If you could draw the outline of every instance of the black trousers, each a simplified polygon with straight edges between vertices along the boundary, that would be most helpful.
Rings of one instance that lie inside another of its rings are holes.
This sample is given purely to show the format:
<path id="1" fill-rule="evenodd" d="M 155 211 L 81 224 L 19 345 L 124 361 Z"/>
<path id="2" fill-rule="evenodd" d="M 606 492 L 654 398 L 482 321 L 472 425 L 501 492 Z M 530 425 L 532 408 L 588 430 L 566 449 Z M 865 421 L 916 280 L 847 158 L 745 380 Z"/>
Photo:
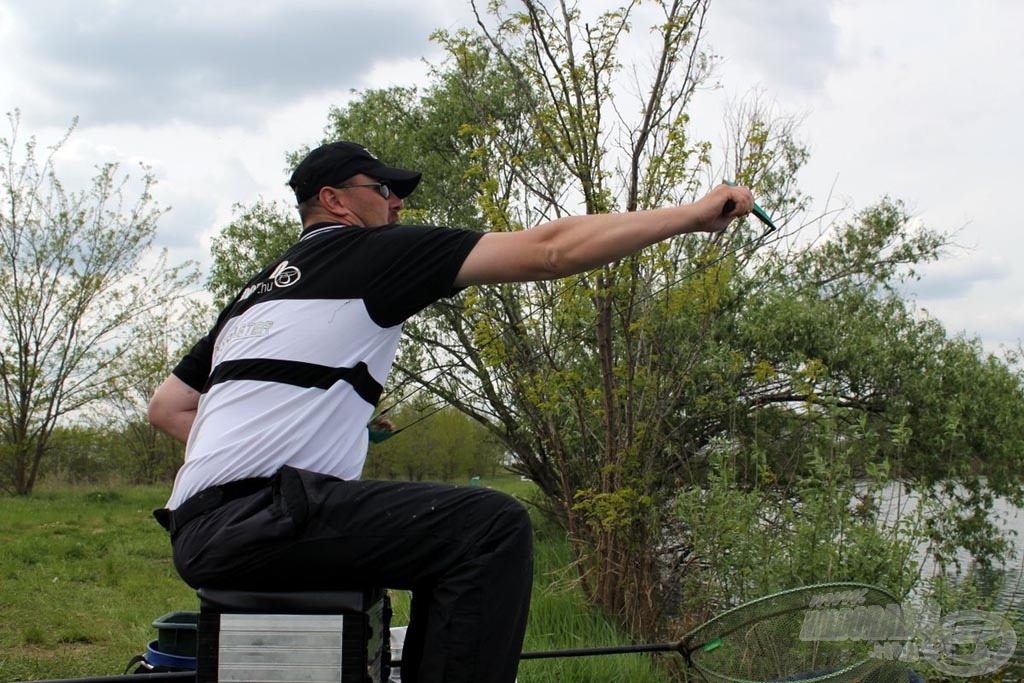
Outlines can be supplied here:
<path id="1" fill-rule="evenodd" d="M 402 681 L 408 683 L 511 683 L 515 678 L 526 624 L 532 580 L 532 535 L 527 512 L 513 497 L 488 489 L 404 482 L 350 481 L 285 467 L 261 490 L 226 502 L 185 523 L 172 537 L 175 567 L 190 586 L 261 590 L 311 590 L 363 585 L 412 590 L 411 620 L 403 647 Z"/>

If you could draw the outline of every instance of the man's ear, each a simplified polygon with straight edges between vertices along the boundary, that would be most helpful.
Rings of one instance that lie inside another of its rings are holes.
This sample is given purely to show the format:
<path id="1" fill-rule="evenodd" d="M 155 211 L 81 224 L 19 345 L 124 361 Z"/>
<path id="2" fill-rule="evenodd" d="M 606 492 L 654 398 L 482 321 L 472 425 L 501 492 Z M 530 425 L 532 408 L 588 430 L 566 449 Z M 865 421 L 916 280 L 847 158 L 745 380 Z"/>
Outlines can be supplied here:
<path id="1" fill-rule="evenodd" d="M 336 212 L 343 207 L 344 203 L 338 192 L 333 187 L 325 186 L 320 189 L 318 196 L 318 201 L 323 207 L 333 212 Z"/>
<path id="2" fill-rule="evenodd" d="M 345 202 L 343 194 L 335 188 L 326 186 L 321 188 L 318 195 L 318 199 L 321 207 L 333 215 L 345 219 L 351 216 L 351 212 Z"/>

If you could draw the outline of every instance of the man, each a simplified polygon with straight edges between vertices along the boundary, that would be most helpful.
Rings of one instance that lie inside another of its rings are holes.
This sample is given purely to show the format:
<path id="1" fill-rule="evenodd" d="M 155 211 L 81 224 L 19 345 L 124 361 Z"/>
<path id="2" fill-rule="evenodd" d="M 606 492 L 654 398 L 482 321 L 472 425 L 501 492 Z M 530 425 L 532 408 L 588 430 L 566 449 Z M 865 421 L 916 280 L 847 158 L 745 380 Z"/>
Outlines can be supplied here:
<path id="1" fill-rule="evenodd" d="M 354 142 L 338 142 L 318 147 L 297 166 L 291 178 L 303 226 L 299 242 L 249 282 L 156 392 L 149 406 L 150 422 L 188 445 L 168 506 L 155 514 L 171 533 L 176 569 L 190 585 L 274 590 L 366 584 L 413 590 L 411 618 L 403 651 L 402 681 L 513 682 L 525 628 L 532 577 L 531 532 L 526 510 L 509 496 L 482 488 L 359 480 L 367 449 L 367 424 L 389 373 L 404 321 L 433 302 L 472 285 L 557 278 L 592 269 L 674 235 L 697 231 L 717 232 L 752 209 L 753 199 L 748 189 L 721 185 L 695 204 L 643 212 L 562 218 L 522 232 L 483 234 L 465 230 L 396 224 L 404 199 L 420 182 L 420 173 L 387 166 Z"/>

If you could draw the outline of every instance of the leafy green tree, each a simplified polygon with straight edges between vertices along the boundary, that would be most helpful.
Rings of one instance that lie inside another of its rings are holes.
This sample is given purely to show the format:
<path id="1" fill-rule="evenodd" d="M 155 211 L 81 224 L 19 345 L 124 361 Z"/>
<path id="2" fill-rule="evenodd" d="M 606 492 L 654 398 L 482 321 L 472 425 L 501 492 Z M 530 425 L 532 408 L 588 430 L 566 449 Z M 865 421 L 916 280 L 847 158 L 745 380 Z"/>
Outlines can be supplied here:
<path id="1" fill-rule="evenodd" d="M 121 433 L 104 427 L 98 428 L 80 424 L 56 427 L 48 443 L 48 456 L 40 463 L 39 480 L 67 484 L 90 484 L 113 481 L 125 481 L 121 464 L 126 458 L 127 452 Z"/>
<path id="2" fill-rule="evenodd" d="M 107 382 L 112 365 L 132 344 L 128 324 L 141 314 L 158 308 L 187 290 L 195 276 L 194 264 L 168 267 L 165 254 L 153 255 L 151 248 L 161 210 L 155 207 L 150 192 L 155 179 L 145 170 L 136 188 L 114 163 L 101 164 L 87 191 L 67 191 L 56 173 L 54 157 L 68 136 L 52 146 L 43 158 L 37 157 L 37 143 L 32 137 L 19 149 L 19 114 L 8 114 L 12 135 L 0 138 L 0 189 L 5 197 L 0 215 L 0 441 L 0 488 L 19 494 L 31 493 L 51 435 L 61 417 L 83 409 L 108 394 Z"/>
<path id="3" fill-rule="evenodd" d="M 901 204 L 887 199 L 802 246 L 771 245 L 749 224 L 711 241 L 680 240 L 569 281 L 477 289 L 406 326 L 415 345 L 407 346 L 398 370 L 495 431 L 518 457 L 518 468 L 539 483 L 576 544 L 581 583 L 595 602 L 619 613 L 640 633 L 660 622 L 663 585 L 673 585 L 690 564 L 677 562 L 679 531 L 666 513 L 679 487 L 706 487 L 713 472 L 708 455 L 723 438 L 746 448 L 746 481 L 768 466 L 779 494 L 816 491 L 805 484 L 832 440 L 850 445 L 841 454 L 852 478 L 891 454 L 900 454 L 899 467 L 929 458 L 933 427 L 904 424 L 910 406 L 928 406 L 932 421 L 951 407 L 950 396 L 925 388 L 909 393 L 926 358 L 952 353 L 984 378 L 986 362 L 955 351 L 963 345 L 938 333 L 897 296 L 899 286 L 919 265 L 940 257 L 946 238 L 929 230 L 914 230 Z M 612 91 L 619 64 L 614 56 L 634 6 L 585 22 L 578 8 L 561 3 L 553 15 L 539 3 L 523 2 L 521 11 L 502 15 L 503 4 L 491 4 L 494 20 L 477 34 L 439 35 L 451 55 L 449 69 L 421 100 L 416 121 L 431 123 L 436 102 L 444 100 L 449 133 L 437 137 L 474 145 L 459 173 L 475 188 L 482 222 L 497 229 L 518 229 L 577 209 L 563 204 L 571 196 L 588 212 L 638 209 L 691 198 L 711 169 L 708 145 L 688 139 L 687 100 L 708 72 L 699 44 L 706 3 L 661 4 L 660 52 L 636 121 L 629 121 Z M 792 181 L 808 154 L 795 138 L 794 121 L 775 117 L 755 100 L 735 111 L 728 174 L 752 187 L 785 227 L 808 206 Z M 996 450 L 991 429 L 983 448 L 960 452 L 960 461 L 1014 466 L 1012 432 Z M 1002 367 L 991 371 L 1011 414 L 1022 405 L 1019 382 Z M 487 103 L 503 102 L 510 76 L 523 107 L 514 118 L 492 116 Z M 976 515 L 966 514 L 948 541 L 963 545 Z M 414 137 L 405 155 L 429 154 Z M 603 118 L 608 110 L 620 114 L 612 123 Z M 962 502 L 984 502 L 972 493 Z M 453 107 L 459 97 L 472 106 Z"/>
<path id="4" fill-rule="evenodd" d="M 754 478 L 767 466 L 780 483 L 794 482 L 804 475 L 808 459 L 840 439 L 854 475 L 861 476 L 874 465 L 885 463 L 893 477 L 916 483 L 919 488 L 941 487 L 951 512 L 927 523 L 942 526 L 931 533 L 931 551 L 940 562 L 955 557 L 961 548 L 969 549 L 983 564 L 999 559 L 1006 546 L 987 515 L 994 494 L 1018 502 L 1024 494 L 1015 473 L 1024 458 L 1015 444 L 1024 436 L 1024 383 L 1009 363 L 983 352 L 979 341 L 949 336 L 941 325 L 900 297 L 900 287 L 918 264 L 937 257 L 944 245 L 941 235 L 909 228 L 910 217 L 900 202 L 885 200 L 835 230 L 829 238 L 804 250 L 788 264 L 781 264 L 769 280 L 773 289 L 749 300 L 733 326 L 735 350 L 744 360 L 734 382 L 736 401 L 730 404 L 731 435 L 752 458 L 746 471 Z"/>
<path id="5" fill-rule="evenodd" d="M 593 601 L 622 616 L 636 632 L 650 631 L 659 616 L 654 587 L 658 584 L 659 482 L 665 477 L 658 461 L 672 444 L 664 420 L 681 411 L 679 381 L 696 362 L 721 296 L 740 260 L 725 255 L 731 245 L 678 240 L 644 254 L 565 281 L 481 288 L 468 292 L 459 306 L 437 308 L 437 314 L 406 326 L 420 356 L 404 355 L 399 369 L 495 431 L 518 459 L 518 468 L 539 484 L 576 545 L 581 584 Z M 437 87 L 446 97 L 469 101 L 457 135 L 472 146 L 464 176 L 474 186 L 483 223 L 497 230 L 525 229 L 543 220 L 573 213 L 641 209 L 691 199 L 700 188 L 698 171 L 707 165 L 707 146 L 688 138 L 686 108 L 694 91 L 707 75 L 708 60 L 699 45 L 706 3 L 658 3 L 653 72 L 636 71 L 629 91 L 642 93 L 635 101 L 614 102 L 623 38 L 629 31 L 634 5 L 584 20 L 579 8 L 560 2 L 551 13 L 542 3 L 524 2 L 521 10 L 506 13 L 503 3 L 492 3 L 478 33 L 438 34 L 450 55 L 450 70 Z M 510 85 L 516 93 L 517 118 L 492 115 Z"/>
<path id="6" fill-rule="evenodd" d="M 494 472 L 504 452 L 501 446 L 486 429 L 458 411 L 450 408 L 436 408 L 421 397 L 410 401 L 387 414 L 399 430 L 405 425 L 412 425 L 410 429 L 376 445 L 371 445 L 365 471 L 366 477 L 391 479 L 430 480 L 468 483 L 472 477 Z"/>
<path id="7" fill-rule="evenodd" d="M 91 411 L 90 420 L 94 427 L 117 434 L 123 447 L 119 465 L 121 475 L 136 483 L 152 483 L 172 480 L 183 461 L 184 446 L 151 425 L 147 418 L 147 406 L 156 389 L 171 372 L 179 360 L 208 329 L 211 316 L 208 306 L 196 300 L 185 300 L 164 308 L 150 311 L 134 320 L 131 325 L 134 344 L 117 360 L 112 369 L 108 397 Z"/>

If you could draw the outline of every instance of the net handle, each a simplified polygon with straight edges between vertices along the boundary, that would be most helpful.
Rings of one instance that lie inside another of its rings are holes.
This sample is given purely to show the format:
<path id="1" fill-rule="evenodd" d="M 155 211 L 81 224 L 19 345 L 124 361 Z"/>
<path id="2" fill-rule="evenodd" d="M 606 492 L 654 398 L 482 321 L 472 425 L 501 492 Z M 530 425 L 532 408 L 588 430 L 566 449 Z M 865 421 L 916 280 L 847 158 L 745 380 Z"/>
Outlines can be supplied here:
<path id="1" fill-rule="evenodd" d="M 675 651 L 688 657 L 688 653 L 682 641 L 674 643 L 661 643 L 585 648 L 524 652 L 520 656 L 520 660 L 566 657 L 575 657 L 605 655 L 651 652 L 666 652 Z"/>

